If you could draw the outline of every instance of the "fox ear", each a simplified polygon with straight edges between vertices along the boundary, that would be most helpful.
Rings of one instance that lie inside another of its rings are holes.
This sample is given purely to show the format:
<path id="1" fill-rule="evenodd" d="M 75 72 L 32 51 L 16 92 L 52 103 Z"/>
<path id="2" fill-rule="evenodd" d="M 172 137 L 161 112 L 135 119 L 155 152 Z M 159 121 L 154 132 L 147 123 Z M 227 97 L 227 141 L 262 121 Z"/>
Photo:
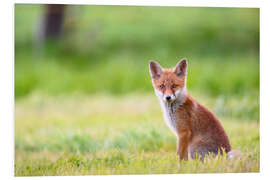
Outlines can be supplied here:
<path id="1" fill-rule="evenodd" d="M 174 73 L 178 76 L 186 76 L 187 74 L 187 60 L 184 58 L 180 60 L 177 64 L 174 69 Z"/>
<path id="2" fill-rule="evenodd" d="M 153 79 L 159 79 L 163 71 L 162 68 L 159 63 L 158 63 L 154 61 L 150 61 L 149 66 L 149 70 L 150 74 Z"/>

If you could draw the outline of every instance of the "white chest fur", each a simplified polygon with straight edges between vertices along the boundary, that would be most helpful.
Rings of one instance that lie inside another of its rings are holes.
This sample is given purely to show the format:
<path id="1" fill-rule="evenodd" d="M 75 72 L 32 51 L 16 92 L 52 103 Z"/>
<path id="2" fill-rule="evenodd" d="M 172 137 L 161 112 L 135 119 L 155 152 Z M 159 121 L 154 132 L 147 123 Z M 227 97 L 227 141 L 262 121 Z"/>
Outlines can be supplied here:
<path id="1" fill-rule="evenodd" d="M 159 99 L 162 109 L 164 118 L 166 123 L 174 134 L 177 136 L 177 122 L 178 120 L 175 115 L 176 110 L 180 107 L 179 106 L 185 102 L 185 98 L 186 90 L 187 89 L 183 88 L 175 92 L 175 100 L 171 103 L 166 102 L 163 97 L 163 94 L 159 91 L 155 89 L 155 92 L 157 96 Z"/>
<path id="2" fill-rule="evenodd" d="M 161 100 L 160 103 L 162 108 L 164 119 L 166 123 L 173 133 L 177 136 L 177 119 L 175 115 L 175 113 L 177 109 L 180 105 L 180 103 L 176 101 L 172 103 L 167 103 Z"/>

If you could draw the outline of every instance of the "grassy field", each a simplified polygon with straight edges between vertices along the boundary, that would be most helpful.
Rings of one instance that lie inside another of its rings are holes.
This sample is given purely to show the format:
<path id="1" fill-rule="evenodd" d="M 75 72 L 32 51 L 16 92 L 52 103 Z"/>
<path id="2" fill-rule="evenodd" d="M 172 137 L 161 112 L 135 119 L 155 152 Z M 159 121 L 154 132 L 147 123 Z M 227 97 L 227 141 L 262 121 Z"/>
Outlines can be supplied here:
<path id="1" fill-rule="evenodd" d="M 14 17 L 15 59 L 15 170 L 15 176 L 124 174 L 191 173 L 256 172 L 260 170 L 259 96 L 259 8 L 217 8 L 183 7 L 79 6 L 68 6 L 65 12 L 62 34 L 59 39 L 53 39 L 44 42 L 40 40 L 41 29 L 46 9 L 44 5 L 16 4 Z M 154 94 L 148 70 L 149 60 L 157 60 L 164 67 L 173 67 L 182 57 L 188 58 L 188 90 L 197 100 L 211 109 L 219 117 L 230 139 L 233 149 L 239 149 L 243 154 L 242 159 L 230 161 L 224 157 L 207 157 L 203 163 L 197 160 L 184 161 L 179 166 L 176 154 L 176 139 L 164 123 L 159 103 Z"/>
<path id="2" fill-rule="evenodd" d="M 158 101 L 154 95 L 141 95 L 137 94 L 119 97 L 102 95 L 93 97 L 89 96 L 59 97 L 47 97 L 36 94 L 30 97 L 16 101 L 15 124 L 15 176 L 68 175 L 79 175 L 122 174 L 199 173 L 244 172 L 259 172 L 259 126 L 258 117 L 259 113 L 257 97 L 248 97 L 237 99 L 198 97 L 199 100 L 212 109 L 220 118 L 229 136 L 233 149 L 238 149 L 243 153 L 242 160 L 229 160 L 225 157 L 220 156 L 216 158 L 210 157 L 206 159 L 204 163 L 197 160 L 182 162 L 179 168 L 176 153 L 176 139 L 164 123 Z"/>

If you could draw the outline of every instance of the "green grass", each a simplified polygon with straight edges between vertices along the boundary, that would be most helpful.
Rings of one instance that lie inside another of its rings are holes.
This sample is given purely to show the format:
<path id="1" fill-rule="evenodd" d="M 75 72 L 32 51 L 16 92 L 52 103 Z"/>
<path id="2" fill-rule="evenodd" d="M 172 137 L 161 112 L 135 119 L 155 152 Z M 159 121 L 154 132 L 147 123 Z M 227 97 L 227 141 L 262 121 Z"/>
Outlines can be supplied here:
<path id="1" fill-rule="evenodd" d="M 258 100 L 256 96 L 243 97 L 237 99 L 220 97 L 214 98 L 194 95 L 199 101 L 211 108 L 221 120 L 228 134 L 233 148 L 241 151 L 243 155 L 241 160 L 236 159 L 232 161 L 222 156 L 206 158 L 204 163 L 197 160 L 191 160 L 178 164 L 176 153 L 176 139 L 164 123 L 158 101 L 154 94 L 148 95 L 137 94 L 117 97 L 108 95 L 84 96 L 79 95 L 73 96 L 61 96 L 53 97 L 37 94 L 16 100 L 15 107 L 15 176 L 67 175 L 81 175 L 86 174 L 90 175 L 107 174 L 136 174 L 193 173 L 242 172 L 259 172 L 259 117 Z"/>
<path id="2" fill-rule="evenodd" d="M 259 172 L 259 164 L 259 82 L 259 8 L 228 8 L 172 7 L 90 6 L 69 6 L 66 11 L 63 27 L 63 33 L 60 39 L 44 43 L 38 40 L 39 28 L 45 13 L 43 5 L 28 5 L 16 4 L 14 17 L 15 59 L 15 176 L 106 174 L 188 173 L 233 172 Z M 233 149 L 239 149 L 243 154 L 242 159 L 231 161 L 221 156 L 207 158 L 204 163 L 197 160 L 191 160 L 178 164 L 176 153 L 176 139 L 164 123 L 158 101 L 154 95 L 148 70 L 149 59 L 158 60 L 163 67 L 173 67 L 182 56 L 188 58 L 188 89 L 195 98 L 214 111 L 221 121 L 230 139 Z"/>
<path id="3" fill-rule="evenodd" d="M 148 93 L 152 92 L 148 68 L 149 60 L 153 59 L 158 61 L 165 67 L 172 67 L 183 57 L 188 58 L 189 68 L 189 75 L 188 86 L 190 90 L 213 96 L 241 96 L 246 93 L 256 93 L 259 89 L 259 8 L 223 8 L 167 7 L 95 6 L 68 6 L 64 23 L 62 37 L 57 41 L 48 42 L 44 44 L 37 43 L 38 28 L 41 23 L 45 8 L 40 5 L 15 5 L 15 98 L 21 98 L 37 91 L 43 94 L 54 95 L 71 95 L 75 93 L 85 94 L 104 93 L 119 95 L 134 93 Z"/>
<path id="4" fill-rule="evenodd" d="M 20 60 L 15 62 L 15 98 L 22 97 L 36 91 L 50 95 L 71 95 L 75 93 L 83 94 L 104 93 L 115 95 L 127 94 L 132 92 L 143 93 L 147 93 L 152 92 L 152 88 L 150 76 L 148 70 L 148 59 L 141 61 L 137 61 L 133 59 L 112 59 L 99 64 L 88 62 L 76 66 L 74 59 L 72 60 L 58 58 L 60 59 L 43 59 L 39 61 Z M 220 57 L 214 60 L 207 58 L 192 58 L 188 59 L 189 66 L 188 75 L 188 88 L 193 91 L 201 92 L 213 96 L 218 96 L 222 95 L 229 96 L 241 96 L 247 93 L 255 94 L 259 89 L 259 62 L 252 58 L 234 57 L 228 59 Z M 179 59 L 171 59 L 170 61 L 158 60 L 164 67 L 173 67 L 177 63 Z"/>

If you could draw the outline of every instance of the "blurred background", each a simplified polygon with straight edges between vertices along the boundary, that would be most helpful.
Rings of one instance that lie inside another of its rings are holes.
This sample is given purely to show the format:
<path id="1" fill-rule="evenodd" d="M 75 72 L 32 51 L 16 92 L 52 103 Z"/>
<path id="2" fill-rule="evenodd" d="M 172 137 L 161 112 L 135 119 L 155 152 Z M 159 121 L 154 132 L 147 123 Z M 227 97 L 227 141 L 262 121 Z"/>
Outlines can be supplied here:
<path id="1" fill-rule="evenodd" d="M 15 4 L 15 154 L 15 176 L 106 174 L 200 173 L 219 172 L 259 172 L 260 147 L 259 120 L 259 9 L 251 8 L 164 7 L 69 5 L 53 5 Z M 158 99 L 155 97 L 148 69 L 149 60 L 156 60 L 164 67 L 173 67 L 183 57 L 188 58 L 188 77 L 187 84 L 189 92 L 197 100 L 214 112 L 220 120 L 228 135 L 233 148 L 241 151 L 244 155 L 241 161 L 234 162 L 212 159 L 205 163 L 189 161 L 177 169 L 176 139 L 164 122 Z"/>
<path id="2" fill-rule="evenodd" d="M 227 95 L 241 95 L 253 93 L 258 94 L 259 88 L 259 9 L 253 8 L 223 8 L 169 7 L 113 6 L 43 5 L 27 5 L 15 4 L 15 99 L 24 97 L 34 92 L 51 95 L 69 95 L 76 93 L 89 95 L 99 93 L 115 95 L 121 95 L 129 93 L 153 93 L 152 87 L 148 70 L 148 63 L 150 59 L 157 60 L 163 67 L 173 67 L 183 56 L 188 59 L 189 66 L 188 87 L 191 92 L 205 94 L 212 96 Z"/>

